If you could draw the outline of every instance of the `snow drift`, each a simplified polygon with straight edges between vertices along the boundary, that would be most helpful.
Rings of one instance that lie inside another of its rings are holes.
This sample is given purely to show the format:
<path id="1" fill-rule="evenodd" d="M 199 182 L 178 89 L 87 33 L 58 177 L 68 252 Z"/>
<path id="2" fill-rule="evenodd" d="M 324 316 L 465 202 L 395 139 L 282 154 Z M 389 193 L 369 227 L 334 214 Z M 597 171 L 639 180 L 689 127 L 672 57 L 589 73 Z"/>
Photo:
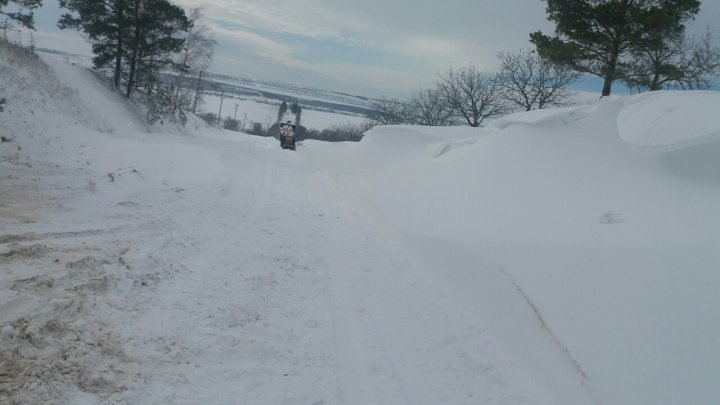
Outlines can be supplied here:
<path id="1" fill-rule="evenodd" d="M 366 216 L 401 232 L 421 257 L 445 259 L 437 262 L 437 272 L 459 291 L 471 284 L 468 294 L 487 291 L 473 281 L 488 260 L 522 290 L 562 346 L 587 376 L 589 389 L 599 403 L 709 403 L 719 400 L 712 380 L 720 374 L 720 351 L 713 342 L 720 339 L 720 313 L 715 292 L 720 285 L 720 218 L 716 211 L 720 203 L 720 122 L 712 112 L 720 110 L 720 92 L 661 92 L 604 100 L 595 105 L 516 114 L 497 120 L 485 129 L 456 129 L 380 127 L 370 132 L 356 149 L 311 144 L 312 149 L 323 149 L 314 156 L 342 171 L 364 161 L 363 170 L 346 189 L 349 202 L 362 200 Z M 518 326 L 498 324 L 508 341 L 517 340 Z M 497 303 L 473 298 L 477 305 Z M 495 308 L 501 318 L 506 309 Z M 515 350 L 528 342 L 518 341 Z M 650 148 L 662 153 L 647 153 Z"/>
<path id="2" fill-rule="evenodd" d="M 677 150 L 700 145 L 720 142 L 720 116 L 717 112 L 717 101 L 718 93 L 713 91 L 701 91 L 683 92 L 661 91 L 630 97 L 623 101 L 623 109 L 618 115 L 618 131 L 621 138 L 630 145 L 637 148 L 646 148 L 662 151 Z"/>

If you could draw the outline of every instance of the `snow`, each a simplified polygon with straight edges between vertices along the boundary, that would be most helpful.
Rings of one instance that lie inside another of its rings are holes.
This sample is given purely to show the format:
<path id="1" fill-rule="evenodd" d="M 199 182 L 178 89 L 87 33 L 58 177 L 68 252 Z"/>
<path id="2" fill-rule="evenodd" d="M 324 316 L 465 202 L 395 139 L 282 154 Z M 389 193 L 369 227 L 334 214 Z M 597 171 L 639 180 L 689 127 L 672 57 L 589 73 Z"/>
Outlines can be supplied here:
<path id="1" fill-rule="evenodd" d="M 303 142 L 296 152 L 280 150 L 275 140 L 211 128 L 193 116 L 186 127 L 143 125 L 140 113 L 89 71 L 45 56 L 41 61 L 0 44 L 0 96 L 9 98 L 0 133 L 13 141 L 0 144 L 0 402 L 89 404 L 108 403 L 507 404 L 663 404 L 720 402 L 716 383 L 720 374 L 720 215 L 720 123 L 712 112 L 720 108 L 719 92 L 667 92 L 608 98 L 586 105 L 510 115 L 484 128 L 375 127 L 360 143 Z"/>
<path id="2" fill-rule="evenodd" d="M 683 149 L 689 146 L 707 144 L 720 141 L 720 117 L 717 113 L 717 92 L 711 91 L 700 91 L 680 93 L 665 91 L 630 98 L 618 116 L 618 129 L 621 138 L 631 145 L 639 149 L 651 149 L 661 151 Z"/>

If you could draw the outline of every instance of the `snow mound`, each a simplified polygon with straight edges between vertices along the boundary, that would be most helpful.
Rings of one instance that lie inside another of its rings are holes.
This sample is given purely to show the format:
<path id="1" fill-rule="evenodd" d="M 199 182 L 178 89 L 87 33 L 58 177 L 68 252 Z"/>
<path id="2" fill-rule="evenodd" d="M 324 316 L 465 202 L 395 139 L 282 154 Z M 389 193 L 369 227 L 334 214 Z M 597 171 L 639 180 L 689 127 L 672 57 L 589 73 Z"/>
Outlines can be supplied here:
<path id="1" fill-rule="evenodd" d="M 622 100 L 623 107 L 618 116 L 617 121 L 619 137 L 633 148 L 663 152 L 673 151 L 720 141 L 720 92 L 710 91 L 659 91 L 628 97 Z"/>

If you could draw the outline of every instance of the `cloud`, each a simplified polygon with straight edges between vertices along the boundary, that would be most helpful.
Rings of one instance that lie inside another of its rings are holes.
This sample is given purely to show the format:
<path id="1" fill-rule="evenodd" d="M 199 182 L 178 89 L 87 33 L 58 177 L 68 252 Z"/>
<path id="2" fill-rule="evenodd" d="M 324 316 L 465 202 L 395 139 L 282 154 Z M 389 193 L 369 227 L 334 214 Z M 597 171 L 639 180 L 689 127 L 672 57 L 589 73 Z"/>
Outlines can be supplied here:
<path id="1" fill-rule="evenodd" d="M 239 1 L 217 0 L 206 1 L 190 0 L 183 0 L 183 4 L 190 7 L 200 7 L 204 10 L 207 17 L 215 23 L 228 29 L 242 29 L 270 33 L 290 34 L 312 39 L 329 39 L 344 43 L 351 43 L 353 34 L 358 28 L 366 25 L 341 12 L 325 6 L 323 0 L 275 0 L 271 2 L 264 0 L 245 0 Z"/>
<path id="2" fill-rule="evenodd" d="M 225 48 L 234 50 L 234 52 L 255 58 L 261 59 L 265 62 L 277 63 L 292 68 L 309 68 L 309 65 L 297 59 L 294 54 L 296 49 L 255 33 L 241 30 L 234 30 L 226 29 L 221 27 L 213 26 L 211 29 L 221 43 L 226 43 Z"/>
<path id="3" fill-rule="evenodd" d="M 414 60 L 422 65 L 426 72 L 435 73 L 446 69 L 452 66 L 473 64 L 482 69 L 494 69 L 497 63 L 494 49 L 489 48 L 478 42 L 467 40 L 459 40 L 451 38 L 445 38 L 423 34 L 420 34 L 386 42 L 385 46 L 387 50 Z"/>

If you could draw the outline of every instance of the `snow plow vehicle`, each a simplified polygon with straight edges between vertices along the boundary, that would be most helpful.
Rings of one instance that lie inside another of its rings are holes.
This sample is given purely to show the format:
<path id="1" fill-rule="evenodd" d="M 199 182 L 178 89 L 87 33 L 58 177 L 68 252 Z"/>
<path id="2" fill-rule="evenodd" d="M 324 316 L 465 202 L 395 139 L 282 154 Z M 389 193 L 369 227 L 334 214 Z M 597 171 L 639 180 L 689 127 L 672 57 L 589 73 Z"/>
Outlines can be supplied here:
<path id="1" fill-rule="evenodd" d="M 296 150 L 295 133 L 296 129 L 296 125 L 290 122 L 285 123 L 280 123 L 280 134 L 279 138 L 282 149 Z"/>

